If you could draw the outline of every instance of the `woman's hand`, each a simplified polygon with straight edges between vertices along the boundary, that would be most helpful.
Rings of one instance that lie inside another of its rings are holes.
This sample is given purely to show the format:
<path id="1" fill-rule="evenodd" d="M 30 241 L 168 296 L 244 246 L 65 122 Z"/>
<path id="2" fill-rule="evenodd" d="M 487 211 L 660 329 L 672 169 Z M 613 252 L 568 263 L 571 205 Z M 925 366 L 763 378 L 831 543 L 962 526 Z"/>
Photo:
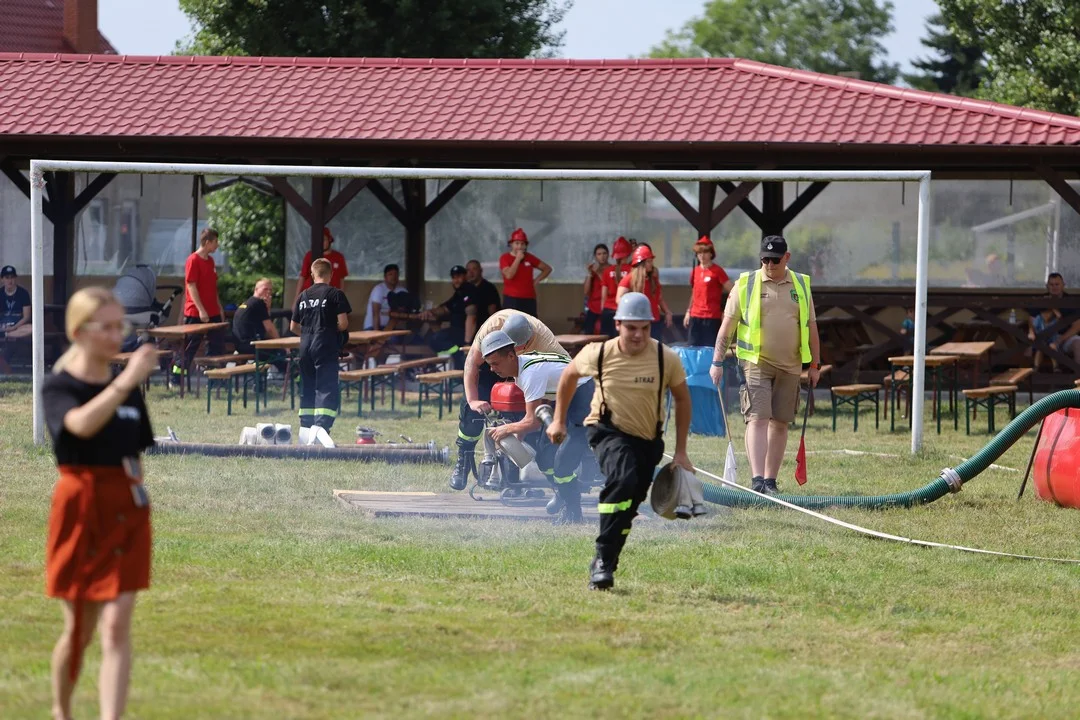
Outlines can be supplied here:
<path id="1" fill-rule="evenodd" d="M 123 383 L 120 387 L 134 389 L 141 385 L 157 366 L 158 362 L 156 347 L 150 344 L 144 344 L 135 351 L 130 358 L 124 371 L 117 377 L 117 381 Z"/>

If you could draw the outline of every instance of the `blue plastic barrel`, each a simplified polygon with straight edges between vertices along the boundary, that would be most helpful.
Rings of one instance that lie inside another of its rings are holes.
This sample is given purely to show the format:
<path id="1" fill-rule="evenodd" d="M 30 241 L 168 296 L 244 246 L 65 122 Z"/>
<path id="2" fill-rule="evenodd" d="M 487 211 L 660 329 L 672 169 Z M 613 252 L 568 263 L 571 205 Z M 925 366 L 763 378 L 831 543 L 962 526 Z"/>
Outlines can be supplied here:
<path id="1" fill-rule="evenodd" d="M 726 435 L 726 423 L 722 413 L 717 389 L 709 375 L 714 351 L 713 347 L 675 345 L 671 348 L 679 355 L 686 373 L 692 404 L 692 414 L 690 432 L 701 435 L 722 437 Z M 726 388 L 727 371 L 720 385 L 722 390 Z"/>

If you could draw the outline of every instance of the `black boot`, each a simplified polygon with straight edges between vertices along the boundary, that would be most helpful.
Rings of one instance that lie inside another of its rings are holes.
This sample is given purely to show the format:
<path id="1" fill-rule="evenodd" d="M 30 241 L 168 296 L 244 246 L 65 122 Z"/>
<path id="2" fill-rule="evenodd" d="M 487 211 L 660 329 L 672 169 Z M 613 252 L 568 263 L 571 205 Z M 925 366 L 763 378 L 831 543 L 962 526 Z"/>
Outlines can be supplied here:
<path id="1" fill-rule="evenodd" d="M 469 475 L 473 468 L 474 456 L 474 449 L 459 446 L 458 458 L 449 483 L 451 488 L 458 491 L 465 489 L 468 483 Z"/>
<path id="2" fill-rule="evenodd" d="M 778 491 L 777 482 L 775 478 L 765 478 L 764 481 L 764 489 L 762 492 L 769 495 L 777 495 Z"/>
<path id="3" fill-rule="evenodd" d="M 583 523 L 580 495 L 580 488 L 577 479 L 567 483 L 561 484 L 557 487 L 557 495 L 562 501 L 562 510 L 552 524 L 561 525 Z"/>
<path id="4" fill-rule="evenodd" d="M 614 568 L 612 564 L 602 559 L 599 553 L 590 564 L 590 581 L 588 586 L 590 590 L 608 590 L 612 588 L 614 584 Z"/>
<path id="5" fill-rule="evenodd" d="M 753 476 L 751 484 L 751 489 L 756 492 L 763 493 L 765 492 L 765 482 L 763 476 Z"/>

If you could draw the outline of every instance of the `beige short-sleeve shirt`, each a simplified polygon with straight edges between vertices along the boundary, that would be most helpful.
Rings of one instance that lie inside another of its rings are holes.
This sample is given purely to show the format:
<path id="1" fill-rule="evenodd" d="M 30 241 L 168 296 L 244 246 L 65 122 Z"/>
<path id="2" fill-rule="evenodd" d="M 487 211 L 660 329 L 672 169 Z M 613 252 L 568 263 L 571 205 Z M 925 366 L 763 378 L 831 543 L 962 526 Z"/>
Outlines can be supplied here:
<path id="1" fill-rule="evenodd" d="M 594 390 L 590 414 L 583 423 L 588 426 L 597 424 L 600 420 L 602 400 L 606 400 L 606 405 L 612 416 L 612 422 L 620 431 L 648 440 L 654 439 L 658 420 L 657 410 L 659 387 L 659 367 L 656 341 L 650 341 L 650 346 L 636 356 L 627 355 L 618 349 L 618 339 L 604 343 L 592 343 L 583 348 L 573 360 L 575 368 L 581 376 L 597 378 L 599 352 L 606 345 L 603 372 L 603 395 L 599 386 Z M 679 356 L 665 345 L 663 386 L 664 390 L 686 384 L 686 375 Z"/>
<path id="2" fill-rule="evenodd" d="M 798 374 L 802 372 L 801 349 L 801 336 L 799 324 L 799 304 L 790 272 L 784 279 L 777 281 L 766 278 L 762 272 L 759 276 L 758 290 L 761 294 L 761 346 L 760 359 L 785 372 Z M 741 319 L 743 310 L 739 293 L 732 291 L 725 309 L 725 315 L 737 321 Z M 811 293 L 809 299 L 809 322 L 816 322 L 816 314 Z"/>
<path id="3" fill-rule="evenodd" d="M 537 318 L 526 314 L 527 319 L 533 331 L 533 335 L 525 345 L 521 353 L 543 352 L 556 353 L 569 356 L 569 354 L 563 346 L 557 342 L 551 330 Z M 491 315 L 478 329 L 472 342 L 474 346 L 479 347 L 482 341 L 489 333 L 502 329 L 508 318 L 519 312 L 511 309 L 502 309 Z"/>

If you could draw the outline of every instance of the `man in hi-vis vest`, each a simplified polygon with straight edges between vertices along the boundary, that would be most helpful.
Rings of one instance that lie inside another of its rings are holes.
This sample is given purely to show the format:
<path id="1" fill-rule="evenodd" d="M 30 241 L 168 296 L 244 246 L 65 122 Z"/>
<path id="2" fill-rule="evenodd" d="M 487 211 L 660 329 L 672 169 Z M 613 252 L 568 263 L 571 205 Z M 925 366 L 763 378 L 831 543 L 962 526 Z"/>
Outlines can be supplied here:
<path id="1" fill-rule="evenodd" d="M 799 395 L 800 377 L 803 365 L 809 365 L 808 377 L 813 388 L 819 380 L 820 342 L 808 275 L 794 272 L 787 267 L 790 256 L 785 238 L 771 234 L 761 241 L 760 270 L 743 273 L 730 294 L 716 344 L 710 376 L 717 385 L 723 371 L 722 366 L 733 332 L 736 336 L 735 352 L 747 380 L 740 392 L 740 407 L 746 423 L 746 447 L 752 474 L 752 490 L 769 494 L 778 493 L 776 481 L 786 448 L 789 425 L 795 418 Z"/>

